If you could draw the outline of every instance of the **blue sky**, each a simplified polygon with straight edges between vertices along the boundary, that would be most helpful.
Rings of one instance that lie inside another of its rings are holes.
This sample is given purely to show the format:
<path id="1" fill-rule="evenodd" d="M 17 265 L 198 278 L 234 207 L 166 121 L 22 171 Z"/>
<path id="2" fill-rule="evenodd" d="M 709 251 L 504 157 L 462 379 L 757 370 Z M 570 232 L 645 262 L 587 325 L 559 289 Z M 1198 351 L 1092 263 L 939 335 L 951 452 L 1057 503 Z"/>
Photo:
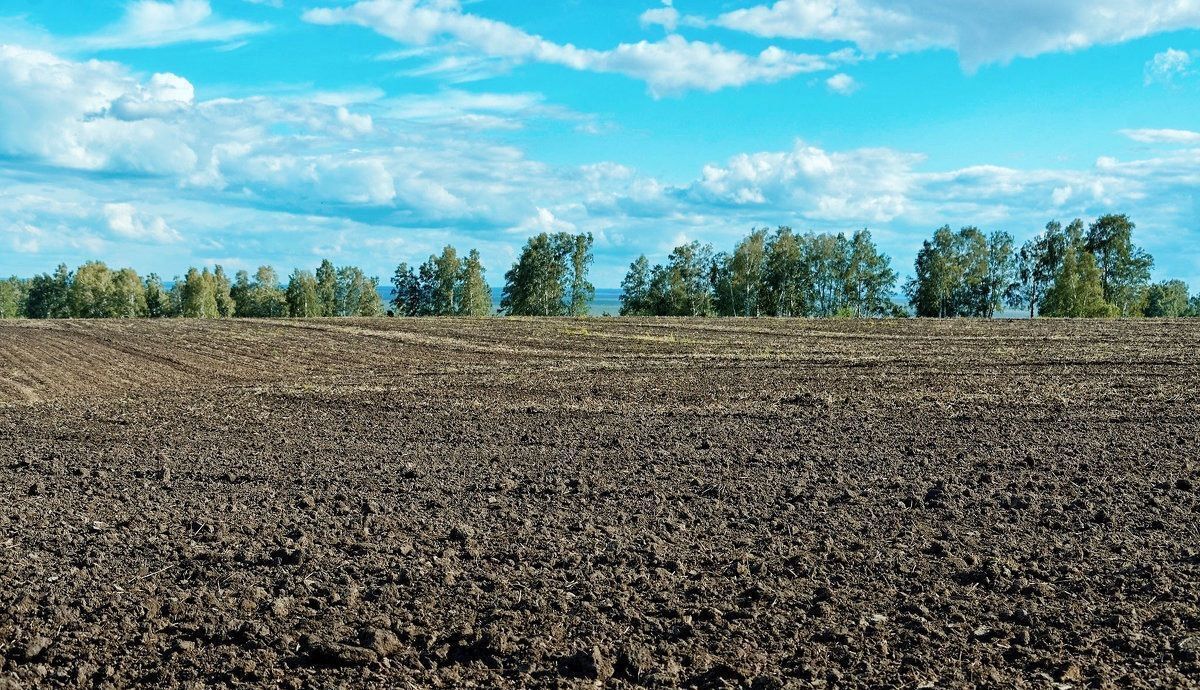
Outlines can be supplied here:
<path id="1" fill-rule="evenodd" d="M 901 7 L 884 0 L 620 0 L 610 2 L 474 0 L 88 0 L 0 0 L 0 273 L 29 274 L 93 258 L 171 276 L 191 265 L 313 267 L 325 256 L 387 278 L 398 261 L 418 262 L 447 243 L 480 249 L 495 285 L 528 235 L 543 230 L 591 231 L 597 238 L 594 283 L 614 287 L 638 253 L 660 261 L 677 243 L 698 238 L 726 248 L 752 227 L 783 224 L 825 232 L 869 227 L 904 276 L 922 239 L 940 225 L 975 225 L 1028 238 L 1047 222 L 1121 211 L 1135 218 L 1138 241 L 1157 257 L 1156 278 L 1181 277 L 1200 287 L 1200 0 L 1011 0 L 912 0 Z"/>

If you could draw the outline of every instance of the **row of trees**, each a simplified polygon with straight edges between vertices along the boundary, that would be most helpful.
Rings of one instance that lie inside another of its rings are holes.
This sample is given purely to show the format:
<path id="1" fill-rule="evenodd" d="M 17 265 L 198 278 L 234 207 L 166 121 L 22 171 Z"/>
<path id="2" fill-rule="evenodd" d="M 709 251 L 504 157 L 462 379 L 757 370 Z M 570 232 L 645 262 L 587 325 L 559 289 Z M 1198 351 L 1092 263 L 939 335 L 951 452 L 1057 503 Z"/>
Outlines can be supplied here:
<path id="1" fill-rule="evenodd" d="M 168 286 L 154 273 L 142 280 L 133 269 L 112 270 L 100 262 L 88 262 L 73 272 L 61 264 L 55 272 L 25 280 L 14 278 L 0 281 L 0 318 L 132 318 L 136 317 L 247 318 L 373 317 L 385 312 L 378 281 L 354 266 L 336 267 L 326 259 L 314 272 L 296 269 L 284 285 L 274 267 L 262 266 L 253 275 L 239 270 L 231 281 L 222 267 L 191 269 Z M 596 291 L 587 276 L 594 261 L 591 234 L 543 233 L 529 239 L 511 270 L 507 272 L 500 309 L 507 315 L 531 316 L 585 316 Z M 493 297 L 478 250 L 471 249 L 463 259 L 452 245 L 416 268 L 400 263 L 393 276 L 389 316 L 486 316 L 493 312 Z"/>
<path id="2" fill-rule="evenodd" d="M 403 262 L 398 266 L 392 279 L 393 291 L 392 307 L 395 315 L 408 317 L 429 316 L 488 316 L 492 310 L 492 295 L 478 251 L 473 249 L 461 260 L 454 246 L 446 246 L 440 256 L 430 256 L 428 260 L 415 270 Z"/>
<path id="3" fill-rule="evenodd" d="M 863 317 L 900 315 L 902 311 L 892 300 L 898 276 L 890 267 L 890 259 L 879 251 L 867 229 L 848 237 L 844 234 L 798 234 L 786 226 L 773 231 L 758 228 L 740 241 L 731 253 L 714 253 L 712 246 L 695 242 L 676 247 L 665 264 L 651 267 L 645 255 L 633 262 L 622 284 L 621 315 L 652 316 L 856 316 Z"/>
<path id="4" fill-rule="evenodd" d="M 924 242 L 915 262 L 915 274 L 903 287 L 913 314 L 924 317 L 991 317 L 1006 306 L 1036 315 L 1063 317 L 1200 316 L 1200 295 L 1192 297 L 1183 281 L 1149 282 L 1154 259 L 1132 242 L 1134 224 L 1124 215 L 1105 215 L 1087 227 L 1078 219 L 1064 227 L 1056 221 L 1018 249 L 1009 233 L 942 227 Z M 621 315 L 676 316 L 884 317 L 908 314 L 894 299 L 898 276 L 867 230 L 847 234 L 800 234 L 781 226 L 753 230 L 729 252 L 715 252 L 711 245 L 692 242 L 675 248 L 664 263 L 652 266 L 644 255 L 633 262 L 622 284 Z M 168 285 L 153 273 L 142 280 L 132 268 L 112 269 L 100 262 L 89 262 L 72 272 L 63 264 L 52 274 L 0 280 L 0 318 L 265 317 L 372 317 L 385 312 L 377 279 L 352 266 L 336 267 L 327 259 L 314 271 L 294 270 L 284 285 L 274 268 L 263 265 L 253 275 L 239 270 L 231 281 L 221 266 L 192 268 Z M 591 234 L 543 233 L 530 238 L 505 278 L 499 312 L 519 316 L 585 316 L 596 292 L 587 275 L 594 260 Z M 389 316 L 484 316 L 493 312 L 493 297 L 478 251 L 472 249 L 463 258 L 452 245 L 415 268 L 400 263 L 393 276 Z"/>
<path id="5" fill-rule="evenodd" d="M 189 269 L 181 279 L 177 277 L 168 288 L 156 273 L 141 279 L 132 268 L 111 269 L 102 262 L 87 262 L 73 272 L 61 264 L 53 274 L 44 274 L 28 280 L 13 278 L 0 281 L 0 318 L 98 318 L 175 317 L 198 318 L 259 317 L 376 316 L 383 314 L 383 305 L 377 289 L 377 282 L 352 265 L 338 268 L 326 260 L 313 272 L 298 270 L 293 272 L 286 286 L 282 286 L 275 270 L 268 266 L 259 267 L 253 278 L 245 271 L 238 271 L 232 282 L 221 266 Z"/>
<path id="6" fill-rule="evenodd" d="M 1001 231 L 986 235 L 974 226 L 955 231 L 945 226 L 924 242 L 915 262 L 915 275 L 905 287 L 914 314 L 925 317 L 991 317 L 1005 306 L 1028 311 L 1030 316 L 1083 318 L 1100 317 L 1163 317 L 1200 316 L 1200 295 L 1189 300 L 1188 285 L 1178 280 L 1150 284 L 1153 258 L 1132 242 L 1134 225 L 1126 215 L 1104 215 L 1088 226 L 1078 219 L 1065 226 L 1053 220 L 1044 231 L 1016 249 L 1012 236 Z"/>
<path id="7" fill-rule="evenodd" d="M 593 238 L 591 234 L 542 233 L 529 239 L 512 268 L 506 273 L 500 308 L 503 314 L 521 316 L 582 316 L 587 314 L 596 290 L 587 277 L 593 261 Z M 402 262 L 393 275 L 393 314 L 399 316 L 487 316 L 493 309 L 492 293 L 478 252 L 472 249 L 463 260 L 453 246 L 446 246 L 440 256 L 432 256 L 416 270 Z"/>

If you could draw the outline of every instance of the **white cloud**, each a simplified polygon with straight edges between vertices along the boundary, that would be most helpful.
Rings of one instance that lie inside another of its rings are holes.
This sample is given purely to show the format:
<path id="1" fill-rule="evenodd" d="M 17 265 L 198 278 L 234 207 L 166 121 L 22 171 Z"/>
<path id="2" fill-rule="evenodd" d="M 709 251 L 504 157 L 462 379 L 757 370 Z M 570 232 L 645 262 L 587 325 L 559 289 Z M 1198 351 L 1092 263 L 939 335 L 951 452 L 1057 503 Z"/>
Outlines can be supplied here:
<path id="1" fill-rule="evenodd" d="M 1155 144 L 1180 144 L 1184 145 L 1195 144 L 1200 144 L 1200 132 L 1174 129 L 1126 129 L 1119 132 L 1132 140 L 1140 143 Z"/>
<path id="2" fill-rule="evenodd" d="M 458 0 L 362 0 L 348 6 L 307 10 L 303 16 L 306 21 L 323 25 L 348 24 L 363 26 L 409 46 L 429 46 L 440 41 L 452 41 L 451 51 L 465 46 L 490 61 L 500 61 L 500 68 L 512 63 L 537 62 L 556 64 L 577 70 L 616 73 L 645 81 L 653 95 L 660 96 L 692 90 L 713 91 L 752 83 L 780 81 L 798 74 L 832 69 L 836 58 L 794 53 L 771 46 L 754 56 L 726 49 L 717 44 L 687 40 L 674 33 L 657 42 L 623 43 L 610 50 L 581 49 L 570 44 L 555 43 L 507 24 L 464 12 Z M 427 74 L 478 69 L 478 57 L 452 54 L 428 69 Z"/>
<path id="3" fill-rule="evenodd" d="M 31 156 L 62 167 L 92 170 L 119 169 L 136 172 L 162 174 L 185 171 L 195 165 L 196 156 L 177 127 L 160 117 L 188 107 L 192 88 L 186 80 L 169 74 L 156 75 L 145 86 L 129 76 L 120 65 L 96 61 L 70 62 L 45 52 L 13 46 L 0 46 L 0 111 L 5 119 L 0 127 L 0 150 L 11 155 Z"/>
<path id="4" fill-rule="evenodd" d="M 574 233 L 578 230 L 577 225 L 559 218 L 554 212 L 546 208 L 538 207 L 533 215 L 507 232 L 524 237 L 544 232 L 549 233 L 565 232 Z"/>
<path id="5" fill-rule="evenodd" d="M 1200 4 L 1192 0 L 1054 0 L 1010 0 L 1002 3 L 989 0 L 913 0 L 903 4 L 879 0 L 782 0 L 727 12 L 712 21 L 717 25 L 761 36 L 850 42 L 869 53 L 946 49 L 955 50 L 968 70 L 984 64 L 1007 62 L 1016 57 L 1031 57 L 1046 53 L 1080 50 L 1096 44 L 1114 44 L 1162 32 L 1200 27 Z"/>
<path id="6" fill-rule="evenodd" d="M 843 95 L 850 95 L 859 89 L 859 85 L 853 77 L 844 73 L 839 73 L 826 79 L 826 84 L 829 89 L 834 92 Z"/>
<path id="7" fill-rule="evenodd" d="M 1156 83 L 1171 84 L 1177 80 L 1188 76 L 1193 72 L 1192 65 L 1194 61 L 1194 54 L 1175 49 L 1169 49 L 1155 55 L 1145 66 L 1145 84 L 1148 86 Z"/>
<path id="8" fill-rule="evenodd" d="M 101 49 L 154 47 L 178 43 L 205 42 L 229 42 L 268 30 L 266 25 L 237 20 L 224 19 L 214 14 L 208 0 L 136 0 L 127 5 L 125 15 L 115 24 L 93 35 L 79 39 L 77 44 L 86 49 L 96 50 Z"/>
<path id="9" fill-rule="evenodd" d="M 374 127 L 372 117 L 369 115 L 351 113 L 345 106 L 338 106 L 336 110 L 336 120 L 342 127 L 343 136 L 352 136 L 372 133 Z"/>
<path id="10" fill-rule="evenodd" d="M 111 203 L 105 205 L 103 209 L 108 228 L 115 234 L 122 238 L 134 240 L 143 240 L 161 243 L 169 243 L 181 241 L 182 237 L 160 216 L 147 219 L 140 215 L 134 205 L 127 203 Z"/>
<path id="11" fill-rule="evenodd" d="M 191 106 L 194 100 L 194 88 L 186 79 L 170 73 L 161 73 L 153 75 L 147 85 L 135 84 L 133 89 L 112 102 L 110 107 L 113 115 L 122 120 L 134 120 L 150 118 L 160 118 L 186 109 Z"/>
<path id="12" fill-rule="evenodd" d="M 674 32 L 678 25 L 680 17 L 679 11 L 673 7 L 673 0 L 663 0 L 663 6 L 647 10 L 640 15 L 640 22 L 644 27 L 653 26 L 661 26 L 669 32 Z"/>
<path id="13" fill-rule="evenodd" d="M 811 218 L 831 221 L 888 222 L 905 213 L 909 206 L 914 177 L 912 169 L 923 157 L 884 149 L 864 149 L 848 152 L 829 152 L 798 140 L 791 151 L 744 154 L 733 157 L 724 165 L 705 165 L 701 178 L 683 190 L 684 196 L 695 201 L 725 206 L 785 209 L 802 209 Z"/>

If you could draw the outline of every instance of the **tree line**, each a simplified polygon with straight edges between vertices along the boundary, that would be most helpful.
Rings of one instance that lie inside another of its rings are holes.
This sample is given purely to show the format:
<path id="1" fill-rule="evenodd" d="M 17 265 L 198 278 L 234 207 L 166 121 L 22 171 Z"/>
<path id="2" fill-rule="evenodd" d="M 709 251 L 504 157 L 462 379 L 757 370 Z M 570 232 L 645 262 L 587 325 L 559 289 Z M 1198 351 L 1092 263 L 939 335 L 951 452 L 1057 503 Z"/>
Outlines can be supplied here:
<path id="1" fill-rule="evenodd" d="M 376 316 L 383 314 L 383 304 L 377 290 L 378 282 L 354 266 L 336 267 L 326 259 L 314 272 L 296 269 L 284 287 L 272 266 L 261 266 L 252 277 L 247 271 L 238 271 L 231 281 L 222 266 L 191 268 L 168 287 L 156 273 L 141 279 L 133 268 L 112 269 L 102 262 L 90 261 L 71 272 L 66 265 L 59 265 L 53 274 L 43 274 L 27 280 L 12 278 L 0 281 L 0 318 L 169 318 Z"/>
<path id="2" fill-rule="evenodd" d="M 732 251 L 715 253 L 711 245 L 694 242 L 674 248 L 665 263 L 651 267 L 645 255 L 634 261 L 622 283 L 621 314 L 632 316 L 726 316 L 829 317 L 834 316 L 879 317 L 903 315 L 903 311 L 892 299 L 898 277 L 890 265 L 890 258 L 879 251 L 867 229 L 852 234 L 799 234 L 786 226 L 773 231 L 757 228 L 739 242 Z"/>
<path id="3" fill-rule="evenodd" d="M 914 315 L 925 317 L 991 317 L 1005 306 L 1028 311 L 1029 316 L 1083 318 L 1200 316 L 1200 294 L 1190 298 L 1188 285 L 1179 279 L 1151 283 L 1152 256 L 1133 243 L 1134 223 L 1125 215 L 1111 214 L 1100 217 L 1088 227 L 1079 218 L 1064 226 L 1055 220 L 1048 223 L 1044 231 L 1017 248 L 1010 234 L 998 231 L 987 235 L 973 226 L 954 231 L 947 226 L 937 230 L 932 238 L 924 242 L 915 262 L 915 276 L 904 286 Z"/>
<path id="4" fill-rule="evenodd" d="M 487 316 L 493 312 L 492 294 L 478 250 L 471 249 L 463 258 L 452 245 L 414 269 L 401 262 L 392 278 L 392 298 L 386 307 L 379 293 L 379 280 L 352 266 L 338 267 L 326 259 L 313 271 L 296 269 L 284 285 L 274 267 L 262 266 L 253 274 L 239 270 L 231 280 L 221 265 L 191 269 L 168 285 L 155 273 L 141 278 L 133 268 L 112 269 L 102 262 L 90 261 L 72 271 L 62 264 L 53 272 L 28 279 L 12 278 L 0 280 L 0 318 L 280 318 L 351 317 L 402 316 Z M 543 233 L 529 239 L 511 270 L 506 275 L 500 311 L 509 315 L 548 316 L 585 316 L 595 291 L 587 276 L 594 259 L 591 234 Z"/>
<path id="5" fill-rule="evenodd" d="M 693 242 L 676 247 L 663 263 L 652 266 L 644 254 L 632 263 L 622 283 L 620 314 L 631 316 L 854 317 L 991 317 L 1005 307 L 1027 310 L 1031 317 L 1200 317 L 1200 294 L 1192 296 L 1183 280 L 1150 283 L 1153 258 L 1133 242 L 1134 225 L 1126 215 L 1104 215 L 1088 226 L 1078 219 L 1064 227 L 1056 221 L 1018 248 L 1009 233 L 942 227 L 923 243 L 914 265 L 914 275 L 902 287 L 908 310 L 895 300 L 899 277 L 866 229 L 852 234 L 798 233 L 787 227 L 754 229 L 728 252 L 716 252 L 712 245 Z M 391 280 L 391 301 L 384 305 L 377 279 L 352 266 L 338 267 L 326 259 L 313 271 L 295 269 L 284 283 L 272 266 L 237 272 L 231 280 L 221 266 L 193 268 L 167 285 L 156 273 L 142 278 L 131 268 L 114 269 L 93 260 L 71 271 L 64 264 L 48 275 L 0 280 L 0 318 L 220 318 L 237 317 L 286 318 L 403 316 L 487 316 L 496 307 L 478 250 L 463 254 L 448 246 L 416 267 L 401 262 Z M 516 316 L 586 316 L 596 291 L 589 279 L 594 241 L 590 234 L 542 233 L 529 238 L 505 277 L 498 313 Z"/>

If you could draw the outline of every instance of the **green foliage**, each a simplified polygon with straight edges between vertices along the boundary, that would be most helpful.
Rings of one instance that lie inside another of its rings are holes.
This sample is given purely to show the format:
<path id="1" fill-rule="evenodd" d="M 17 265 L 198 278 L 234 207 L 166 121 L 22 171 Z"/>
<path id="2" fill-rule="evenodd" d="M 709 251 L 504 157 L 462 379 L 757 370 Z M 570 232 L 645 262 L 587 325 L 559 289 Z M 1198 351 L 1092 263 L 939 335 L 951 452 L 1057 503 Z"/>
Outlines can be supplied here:
<path id="1" fill-rule="evenodd" d="M 220 265 L 215 265 L 211 280 L 214 296 L 216 303 L 218 316 L 222 318 L 229 318 L 235 316 L 237 312 L 237 306 L 232 294 L 232 287 L 228 278 L 223 269 Z"/>
<path id="2" fill-rule="evenodd" d="M 406 263 L 400 263 L 392 277 L 392 298 L 389 303 L 395 315 L 405 317 L 430 316 L 465 316 L 480 317 L 490 315 L 492 308 L 491 288 L 486 281 L 484 268 L 478 250 L 472 249 L 464 260 L 453 246 L 446 246 L 440 256 L 432 256 L 415 271 Z"/>
<path id="3" fill-rule="evenodd" d="M 645 255 L 641 255 L 638 259 L 631 263 L 629 271 L 622 282 L 622 286 L 620 316 L 649 316 L 655 314 L 650 298 L 651 281 L 650 266 L 649 262 Z"/>
<path id="4" fill-rule="evenodd" d="M 576 316 L 586 314 L 586 306 L 595 290 L 587 280 L 593 240 L 590 234 L 575 236 L 565 233 L 548 234 L 542 233 L 529 239 L 513 267 L 506 273 L 501 308 L 507 315 L 532 316 Z"/>
<path id="5" fill-rule="evenodd" d="M 839 313 L 861 316 L 892 316 L 897 310 L 891 299 L 897 277 L 890 265 L 890 259 L 879 252 L 866 229 L 849 238 L 844 235 L 816 234 L 796 235 L 790 228 L 780 227 L 771 236 L 766 229 L 756 229 L 740 241 L 732 254 L 713 254 L 712 247 L 695 242 L 675 248 L 665 265 L 650 266 L 644 256 L 633 263 L 623 282 L 622 314 L 676 316 L 832 316 Z"/>
<path id="6" fill-rule="evenodd" d="M 220 318 L 221 314 L 218 309 L 217 286 L 213 274 L 206 267 L 202 271 L 193 267 L 188 270 L 182 283 L 180 293 L 181 305 L 180 314 L 186 318 L 202 318 L 207 319 Z"/>
<path id="7" fill-rule="evenodd" d="M 290 276 L 286 292 L 288 315 L 295 318 L 311 318 L 323 316 L 323 310 L 319 295 L 318 283 L 313 273 L 296 268 Z"/>
<path id="8" fill-rule="evenodd" d="M 493 306 L 491 288 L 486 281 L 484 268 L 478 250 L 472 249 L 463 263 L 460 281 L 460 299 L 459 314 L 468 317 L 484 317 L 491 314 Z"/>
<path id="9" fill-rule="evenodd" d="M 925 241 L 915 263 L 915 276 L 906 286 L 910 304 L 918 317 L 967 317 L 990 318 L 1001 309 L 1006 299 L 1012 300 L 1022 289 L 1018 274 L 1019 262 L 1013 255 L 1013 239 L 1008 233 L 996 232 L 989 236 L 974 227 L 966 227 L 955 233 L 947 225 L 936 231 L 932 239 Z M 1041 290 L 1031 282 L 1026 291 Z M 1032 269 L 1028 264 L 1030 282 L 1034 280 Z M 1031 245 L 1027 250 L 1031 257 L 1035 250 Z"/>
<path id="10" fill-rule="evenodd" d="M 24 317 L 26 310 L 26 297 L 28 289 L 27 281 L 22 280 L 14 276 L 0 281 L 0 319 L 10 319 Z"/>
<path id="11" fill-rule="evenodd" d="M 1132 243 L 1132 232 L 1135 226 L 1126 215 L 1110 215 L 1099 217 L 1088 229 L 1085 247 L 1087 251 L 1093 254 L 1099 269 L 1104 298 L 1108 302 L 1116 306 L 1120 316 L 1135 316 L 1144 291 L 1150 281 L 1150 272 L 1153 266 L 1153 258 Z"/>
<path id="12" fill-rule="evenodd" d="M 587 279 L 590 268 L 594 261 L 592 250 L 594 239 L 590 233 L 575 235 L 572 239 L 570 279 L 570 293 L 568 311 L 568 315 L 578 317 L 587 316 L 590 305 L 595 295 L 594 285 Z"/>
<path id="13" fill-rule="evenodd" d="M 421 282 L 412 268 L 406 263 L 400 263 L 392 277 L 392 299 L 390 303 L 396 316 L 413 317 L 421 316 L 425 303 Z"/>
<path id="14" fill-rule="evenodd" d="M 911 307 L 918 316 L 992 316 L 1005 304 L 1050 316 L 1077 317 L 1140 316 L 1200 316 L 1200 295 L 1190 298 L 1182 281 L 1148 282 L 1154 259 L 1132 244 L 1133 223 L 1125 215 L 1105 215 L 1087 228 L 1078 218 L 1065 227 L 1056 222 L 1015 250 L 1012 235 L 966 227 L 956 232 L 945 225 L 924 242 L 915 262 L 915 275 L 905 286 Z M 632 263 L 622 283 L 622 316 L 765 316 L 874 317 L 906 315 L 892 298 L 898 277 L 866 229 L 852 234 L 798 234 L 782 226 L 773 232 L 755 228 L 727 254 L 695 241 L 676 247 L 662 264 L 652 266 L 644 255 Z M 65 266 L 30 279 L 0 279 L 0 318 L 248 317 L 378 316 L 383 310 L 376 280 L 354 266 L 337 267 L 325 259 L 314 273 L 294 270 L 285 289 L 273 267 L 261 266 L 253 276 L 240 270 L 232 283 L 221 266 L 191 270 L 168 289 L 156 274 L 141 280 L 133 269 L 112 270 L 100 261 L 87 262 L 73 273 Z M 591 234 L 543 233 L 530 238 L 506 277 L 501 310 L 511 315 L 578 316 L 586 314 L 596 290 L 587 277 L 594 262 Z M 492 298 L 478 250 L 462 258 L 452 245 L 415 268 L 401 262 L 392 278 L 392 308 L 401 316 L 485 316 L 492 312 Z"/>
<path id="15" fill-rule="evenodd" d="M 131 268 L 123 268 L 111 275 L 111 284 L 107 309 L 107 316 L 114 318 L 135 318 L 147 316 L 148 308 L 145 289 L 137 273 Z"/>
<path id="16" fill-rule="evenodd" d="M 315 274 L 318 298 L 321 308 L 321 315 L 327 317 L 338 316 L 338 277 L 336 267 L 326 258 L 321 263 Z"/>
<path id="17" fill-rule="evenodd" d="M 358 267 L 346 266 L 336 270 L 336 296 L 334 316 L 345 317 L 375 317 L 383 314 L 383 304 L 377 290 L 378 284 L 377 279 L 369 278 Z"/>
<path id="18" fill-rule="evenodd" d="M 457 314 L 459 310 L 460 283 L 462 268 L 462 264 L 458 257 L 456 249 L 451 246 L 446 246 L 439 257 L 430 257 L 433 267 L 433 281 L 431 295 L 432 316 L 448 316 Z"/>
<path id="19" fill-rule="evenodd" d="M 114 272 L 102 262 L 91 261 L 78 268 L 68 279 L 66 292 L 69 315 L 76 318 L 137 318 L 148 315 L 145 290 L 136 272 L 129 267 Z"/>
<path id="20" fill-rule="evenodd" d="M 1152 318 L 1172 318 L 1192 315 L 1189 297 L 1189 289 L 1186 283 L 1180 280 L 1171 280 L 1153 284 L 1147 288 L 1142 312 L 1144 316 Z"/>
<path id="21" fill-rule="evenodd" d="M 1041 314 L 1050 317 L 1075 318 L 1109 318 L 1120 315 L 1116 307 L 1105 301 L 1100 270 L 1092 253 L 1080 242 L 1068 247 L 1058 271 L 1041 307 Z"/>
<path id="22" fill-rule="evenodd" d="M 231 290 L 231 296 L 236 308 L 236 315 L 240 317 L 253 318 L 280 318 L 288 316 L 290 311 L 287 293 L 280 284 L 277 272 L 271 266 L 262 266 L 257 269 L 253 281 L 246 271 L 240 271 L 236 274 L 234 284 Z"/>

